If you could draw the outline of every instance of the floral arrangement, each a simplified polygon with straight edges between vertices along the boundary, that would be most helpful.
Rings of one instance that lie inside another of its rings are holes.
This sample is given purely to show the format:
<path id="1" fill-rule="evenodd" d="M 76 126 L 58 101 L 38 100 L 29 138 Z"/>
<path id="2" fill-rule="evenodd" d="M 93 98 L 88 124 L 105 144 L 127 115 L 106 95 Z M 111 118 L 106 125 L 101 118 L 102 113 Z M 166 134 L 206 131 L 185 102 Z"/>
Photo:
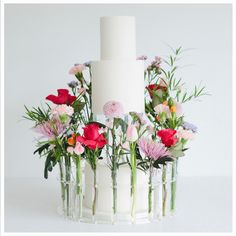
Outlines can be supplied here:
<path id="1" fill-rule="evenodd" d="M 207 94 L 204 87 L 195 87 L 191 93 L 186 92 L 182 79 L 176 78 L 177 62 L 183 50 L 179 46 L 171 55 L 164 59 L 157 57 L 147 66 L 144 72 L 145 82 L 145 114 L 139 114 L 134 111 L 124 115 L 123 105 L 118 101 L 110 101 L 103 105 L 105 122 L 101 122 L 92 115 L 91 108 L 91 70 L 90 61 L 83 64 L 75 64 L 68 73 L 75 76 L 75 80 L 69 83 L 67 88 L 57 89 L 57 95 L 51 94 L 46 97 L 46 107 L 42 108 L 38 107 L 30 109 L 26 107 L 26 118 L 34 122 L 33 130 L 40 134 L 35 152 L 45 158 L 44 178 L 48 178 L 48 172 L 52 171 L 55 166 L 59 165 L 60 170 L 62 197 L 66 214 L 69 214 L 69 188 L 67 183 L 71 180 L 71 172 L 72 164 L 76 165 L 76 185 L 79 202 L 79 215 L 82 216 L 82 176 L 81 161 L 87 162 L 93 171 L 94 181 L 94 197 L 92 207 L 92 216 L 96 213 L 97 182 L 96 177 L 97 166 L 100 160 L 106 158 L 111 171 L 113 202 L 113 215 L 117 213 L 117 171 L 121 165 L 129 165 L 131 172 L 131 194 L 132 202 L 131 217 L 135 217 L 137 187 L 137 170 L 141 170 L 149 176 L 148 209 L 148 213 L 152 213 L 153 170 L 163 168 L 162 178 L 165 182 L 165 166 L 167 162 L 177 162 L 178 158 L 185 155 L 188 142 L 194 138 L 197 132 L 197 127 L 185 121 L 182 104 Z M 174 211 L 176 182 L 171 184 L 171 209 Z M 136 59 L 148 61 L 146 56 L 141 56 Z M 89 75 L 88 79 L 84 73 L 87 69 Z M 163 207 L 167 200 L 163 197 Z"/>

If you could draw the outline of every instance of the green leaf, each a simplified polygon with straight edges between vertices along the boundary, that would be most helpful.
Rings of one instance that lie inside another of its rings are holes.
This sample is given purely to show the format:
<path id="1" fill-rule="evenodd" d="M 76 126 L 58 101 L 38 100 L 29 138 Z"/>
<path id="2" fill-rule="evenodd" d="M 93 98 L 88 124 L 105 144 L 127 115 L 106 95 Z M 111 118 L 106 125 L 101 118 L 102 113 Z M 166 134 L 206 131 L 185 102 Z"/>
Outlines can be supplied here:
<path id="1" fill-rule="evenodd" d="M 47 151 L 50 145 L 51 144 L 47 143 L 43 145 L 39 147 L 39 148 L 35 150 L 33 154 L 36 154 L 38 152 L 39 155 L 41 155 L 41 153 L 46 149 Z"/>
<path id="2" fill-rule="evenodd" d="M 119 126 L 120 126 L 123 133 L 126 132 L 128 125 L 123 119 L 119 118 L 114 118 L 114 124 L 117 129 Z"/>
<path id="3" fill-rule="evenodd" d="M 160 168 L 160 165 L 166 165 L 166 162 L 170 162 L 174 161 L 174 159 L 168 156 L 163 156 L 165 157 L 160 158 L 155 161 L 154 160 L 153 167 L 158 168 Z"/>
<path id="4" fill-rule="evenodd" d="M 183 151 L 181 150 L 170 150 L 171 155 L 176 158 L 179 157 L 181 157 L 185 155 Z"/>
<path id="5" fill-rule="evenodd" d="M 52 171 L 54 166 L 55 166 L 57 162 L 56 163 L 55 157 L 54 157 L 52 152 L 49 152 L 48 156 L 47 157 L 45 162 L 44 173 L 44 178 L 47 179 L 48 177 L 48 171 L 52 172 L 50 171 Z"/>
<path id="6" fill-rule="evenodd" d="M 75 112 L 81 112 L 83 109 L 85 105 L 85 102 L 81 102 L 80 100 L 76 100 L 72 105 L 73 109 L 74 107 Z"/>

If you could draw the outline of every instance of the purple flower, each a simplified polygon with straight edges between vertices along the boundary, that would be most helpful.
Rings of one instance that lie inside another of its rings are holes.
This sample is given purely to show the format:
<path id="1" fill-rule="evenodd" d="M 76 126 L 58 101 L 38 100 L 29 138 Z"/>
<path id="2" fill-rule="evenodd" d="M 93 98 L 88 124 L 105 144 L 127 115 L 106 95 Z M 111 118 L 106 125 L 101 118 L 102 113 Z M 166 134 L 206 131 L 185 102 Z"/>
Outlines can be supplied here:
<path id="1" fill-rule="evenodd" d="M 157 56 L 155 56 L 155 63 L 157 64 L 161 64 L 162 60 L 161 57 Z"/>
<path id="2" fill-rule="evenodd" d="M 146 55 L 142 55 L 140 56 L 139 56 L 135 59 L 140 60 L 147 60 L 147 56 Z"/>
<path id="3" fill-rule="evenodd" d="M 154 60 L 153 60 L 149 66 L 146 68 L 149 70 L 153 69 L 158 70 L 160 69 L 162 60 L 161 57 L 155 56 Z"/>
<path id="4" fill-rule="evenodd" d="M 65 129 L 64 125 L 62 123 L 59 119 L 55 118 L 52 118 L 54 119 L 48 121 L 44 121 L 44 122 L 36 126 L 33 130 L 42 135 L 43 138 L 54 139 L 62 133 Z"/>
<path id="5" fill-rule="evenodd" d="M 89 67 L 91 66 L 91 61 L 88 61 L 84 63 L 84 66 Z"/>
<path id="6" fill-rule="evenodd" d="M 197 127 L 195 125 L 188 122 L 183 122 L 182 127 L 187 130 L 190 130 L 195 133 L 197 132 Z"/>
<path id="7" fill-rule="evenodd" d="M 109 118 L 118 118 L 122 117 L 124 113 L 124 109 L 122 104 L 120 102 L 114 101 L 110 101 L 106 103 L 103 108 L 104 115 Z"/>
<path id="8" fill-rule="evenodd" d="M 68 83 L 68 86 L 71 88 L 76 88 L 78 86 L 78 82 L 76 81 L 72 81 Z"/>
<path id="9" fill-rule="evenodd" d="M 143 154 L 147 157 L 151 159 L 156 160 L 162 157 L 170 155 L 169 151 L 167 149 L 163 143 L 160 143 L 147 138 L 141 138 L 138 143 L 140 149 Z"/>

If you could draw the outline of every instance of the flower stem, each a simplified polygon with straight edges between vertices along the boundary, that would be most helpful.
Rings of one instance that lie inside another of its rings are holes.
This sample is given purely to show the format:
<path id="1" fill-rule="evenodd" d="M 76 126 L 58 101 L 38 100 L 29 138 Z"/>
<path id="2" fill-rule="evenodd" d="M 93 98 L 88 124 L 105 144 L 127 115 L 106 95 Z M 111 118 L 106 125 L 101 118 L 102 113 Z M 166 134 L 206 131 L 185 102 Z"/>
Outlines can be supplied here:
<path id="1" fill-rule="evenodd" d="M 79 198 L 78 201 L 79 199 L 79 218 L 83 217 L 82 216 L 82 202 L 83 198 L 82 193 L 82 178 L 81 161 L 81 157 L 79 156 L 77 156 L 76 161 L 77 161 L 76 164 L 76 174 L 77 190 L 77 194 Z"/>
<path id="2" fill-rule="evenodd" d="M 167 196 L 166 181 L 166 167 L 167 166 L 163 165 L 162 181 L 163 192 L 162 207 L 162 215 L 165 216 L 166 214 L 166 200 Z"/>
<path id="3" fill-rule="evenodd" d="M 112 166 L 112 171 L 111 175 L 112 179 L 113 198 L 113 216 L 115 216 L 117 211 L 117 157 L 116 152 L 115 137 L 115 133 L 114 126 L 113 124 L 112 135 Z"/>
<path id="4" fill-rule="evenodd" d="M 96 171 L 96 160 L 95 158 L 95 163 L 94 163 L 95 165 L 93 170 L 94 180 L 94 184 L 93 182 L 94 188 L 94 195 L 92 207 L 92 215 L 95 216 L 96 210 L 96 206 L 97 192 L 97 186 Z"/>
<path id="5" fill-rule="evenodd" d="M 67 156 L 65 156 L 65 161 L 66 177 L 66 184 L 65 182 L 66 186 L 66 213 L 68 217 L 70 214 L 70 181 L 71 167 L 70 158 Z"/>
<path id="6" fill-rule="evenodd" d="M 170 208 L 172 215 L 174 212 L 175 208 L 176 192 L 176 172 L 177 164 L 177 160 L 175 160 L 172 164 L 171 182 L 171 204 Z"/>
<path id="7" fill-rule="evenodd" d="M 65 210 L 65 185 L 63 184 L 65 184 L 64 180 L 65 182 L 64 178 L 64 174 L 62 166 L 62 159 L 61 161 L 62 157 L 59 161 L 60 176 L 61 192 L 62 203 L 63 213 Z"/>
<path id="8" fill-rule="evenodd" d="M 132 221 L 136 220 L 135 219 L 136 203 L 136 184 L 137 180 L 136 157 L 135 146 L 136 148 L 136 143 L 130 143 L 130 147 L 131 163 L 131 198 L 132 202 L 131 209 L 131 213 Z"/>
<path id="9" fill-rule="evenodd" d="M 152 182 L 152 178 L 153 170 L 152 161 L 150 161 L 149 174 L 149 179 L 148 186 L 149 184 L 148 199 L 148 213 L 151 214 L 152 210 L 152 193 L 153 189 Z"/>

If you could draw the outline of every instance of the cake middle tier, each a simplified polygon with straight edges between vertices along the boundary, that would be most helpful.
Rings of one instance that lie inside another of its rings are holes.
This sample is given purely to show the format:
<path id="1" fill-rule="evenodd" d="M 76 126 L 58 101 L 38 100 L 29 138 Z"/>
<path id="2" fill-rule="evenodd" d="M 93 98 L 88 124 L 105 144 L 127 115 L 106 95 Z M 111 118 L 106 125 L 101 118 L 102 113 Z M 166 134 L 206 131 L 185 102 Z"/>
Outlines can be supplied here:
<path id="1" fill-rule="evenodd" d="M 104 61 L 96 61 L 92 62 L 91 66 L 92 76 L 92 112 L 95 114 L 103 114 L 103 105 L 109 101 L 117 101 L 123 104 L 125 113 L 132 111 L 140 113 L 144 113 L 144 68 L 143 61 L 111 61 L 108 60 Z"/>

